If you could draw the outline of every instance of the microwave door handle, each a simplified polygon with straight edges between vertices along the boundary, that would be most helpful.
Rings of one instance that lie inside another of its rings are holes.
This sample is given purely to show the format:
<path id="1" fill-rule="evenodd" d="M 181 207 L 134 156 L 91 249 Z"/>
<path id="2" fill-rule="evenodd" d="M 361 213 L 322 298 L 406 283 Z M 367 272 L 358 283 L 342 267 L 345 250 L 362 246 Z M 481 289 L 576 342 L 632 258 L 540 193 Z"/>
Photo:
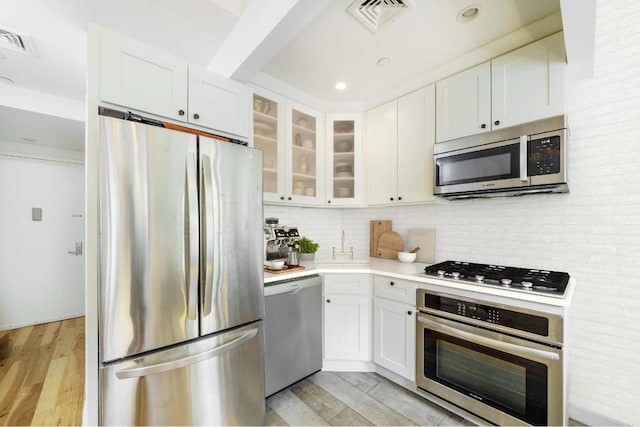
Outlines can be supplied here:
<path id="1" fill-rule="evenodd" d="M 556 361 L 560 358 L 558 354 L 542 350 L 534 349 L 527 347 L 495 340 L 464 331 L 426 319 L 418 315 L 418 321 L 426 325 L 432 330 L 480 345 L 523 357 L 536 360 L 547 360 Z"/>
<path id="2" fill-rule="evenodd" d="M 527 171 L 528 163 L 528 135 L 521 135 L 519 143 L 520 147 L 520 180 L 524 182 L 528 181 L 528 169 Z"/>

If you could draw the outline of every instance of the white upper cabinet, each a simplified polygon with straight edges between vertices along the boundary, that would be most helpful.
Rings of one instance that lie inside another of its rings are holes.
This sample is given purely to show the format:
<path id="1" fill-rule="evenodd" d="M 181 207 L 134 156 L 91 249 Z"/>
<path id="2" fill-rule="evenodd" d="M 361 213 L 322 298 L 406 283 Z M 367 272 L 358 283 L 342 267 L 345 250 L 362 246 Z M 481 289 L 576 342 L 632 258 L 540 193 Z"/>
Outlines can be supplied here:
<path id="1" fill-rule="evenodd" d="M 367 164 L 367 205 L 390 205 L 419 203 L 433 200 L 432 170 L 434 135 L 434 86 L 431 85 L 368 111 L 367 116 L 366 152 Z"/>
<path id="2" fill-rule="evenodd" d="M 366 149 L 367 179 L 367 205 L 383 205 L 393 203 L 397 197 L 397 146 L 398 142 L 397 125 L 397 99 L 367 111 Z"/>
<path id="3" fill-rule="evenodd" d="M 528 45 L 497 58 L 492 61 L 492 121 L 493 129 L 502 128 L 566 113 L 566 63 L 563 34 L 558 33 Z"/>
<path id="4" fill-rule="evenodd" d="M 284 132 L 285 102 L 283 97 L 260 88 L 255 88 L 253 98 L 253 147 L 263 152 L 263 198 L 265 202 L 276 202 L 281 201 L 281 197 L 285 197 L 285 182 L 286 178 L 285 167 L 285 136 Z"/>
<path id="5" fill-rule="evenodd" d="M 398 202 L 403 203 L 415 203 L 433 201 L 433 151 L 435 139 L 435 88 L 433 84 L 422 89 L 409 94 L 398 99 L 398 152 L 397 156 L 398 168 L 397 182 L 398 186 Z"/>
<path id="6" fill-rule="evenodd" d="M 436 141 L 440 142 L 491 130 L 491 67 L 489 61 L 440 81 L 436 83 Z"/>
<path id="7" fill-rule="evenodd" d="M 188 68 L 187 63 L 134 40 L 109 32 L 102 35 L 101 42 L 101 99 L 118 105 L 152 113 L 177 120 L 185 121 L 188 108 L 187 99 L 187 88 Z"/>
<path id="8" fill-rule="evenodd" d="M 189 122 L 214 129 L 219 129 L 240 136 L 247 137 L 249 133 L 250 90 L 243 84 L 209 73 L 194 66 L 189 66 Z"/>
<path id="9" fill-rule="evenodd" d="M 362 114 L 329 114 L 325 116 L 327 141 L 326 148 L 326 182 L 325 189 L 328 206 L 362 206 L 364 197 L 363 190 L 363 182 L 364 174 L 362 160 L 363 156 L 362 149 Z"/>
<path id="10" fill-rule="evenodd" d="M 450 77 L 436 83 L 436 143 L 471 135 L 521 124 L 566 113 L 566 62 L 563 38 L 563 33 L 558 33 L 540 40 Z"/>
<path id="11" fill-rule="evenodd" d="M 100 100 L 129 108 L 239 136 L 246 139 L 249 135 L 250 124 L 250 91 L 242 84 L 204 71 L 181 60 L 144 44 L 109 31 L 103 30 L 101 39 Z"/>
<path id="12" fill-rule="evenodd" d="M 323 115 L 319 112 L 302 105 L 291 102 L 286 102 L 286 131 L 285 135 L 286 143 L 286 168 L 289 177 L 285 180 L 286 199 L 300 205 L 319 205 L 324 204 L 324 128 Z"/>

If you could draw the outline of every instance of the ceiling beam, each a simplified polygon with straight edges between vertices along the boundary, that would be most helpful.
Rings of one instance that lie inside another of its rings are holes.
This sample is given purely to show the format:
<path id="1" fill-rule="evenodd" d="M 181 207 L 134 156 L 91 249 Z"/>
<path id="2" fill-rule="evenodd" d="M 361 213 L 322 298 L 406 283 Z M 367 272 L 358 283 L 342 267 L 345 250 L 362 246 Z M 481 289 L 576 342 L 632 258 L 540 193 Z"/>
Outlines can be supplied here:
<path id="1" fill-rule="evenodd" d="M 225 77 L 232 77 L 240 81 L 248 81 L 257 72 L 275 55 L 304 29 L 324 8 L 330 4 L 332 0 L 253 0 L 248 2 L 240 19 L 207 67 L 207 70 Z"/>
<path id="2" fill-rule="evenodd" d="M 22 110 L 25 110 L 68 119 L 84 122 L 86 114 L 85 109 L 85 102 L 79 101 L 29 89 L 19 87 L 6 84 L 0 84 L 0 105 Z"/>
<path id="3" fill-rule="evenodd" d="M 569 76 L 572 79 L 579 79 L 592 77 L 594 73 L 595 39 L 596 5 L 596 0 L 560 0 L 563 24 Z"/>

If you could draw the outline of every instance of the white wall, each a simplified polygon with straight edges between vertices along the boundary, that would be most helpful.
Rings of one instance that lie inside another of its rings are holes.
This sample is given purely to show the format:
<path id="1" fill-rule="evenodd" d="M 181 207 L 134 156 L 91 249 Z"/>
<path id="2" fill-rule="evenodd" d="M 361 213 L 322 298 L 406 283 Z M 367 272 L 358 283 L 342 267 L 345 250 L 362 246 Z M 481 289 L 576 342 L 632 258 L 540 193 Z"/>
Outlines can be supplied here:
<path id="1" fill-rule="evenodd" d="M 84 276 L 83 257 L 69 255 L 67 251 L 75 249 L 75 242 L 84 240 L 84 217 L 73 217 L 74 214 L 84 214 L 84 168 L 81 164 L 28 159 L 0 155 L 0 330 L 76 316 L 84 314 Z M 41 222 L 32 221 L 31 213 L 32 207 L 41 207 L 43 213 Z"/>
<path id="2" fill-rule="evenodd" d="M 340 230 L 346 230 L 347 246 L 354 246 L 358 254 L 367 255 L 369 222 L 373 219 L 391 219 L 395 230 L 406 238 L 410 227 L 432 227 L 437 229 L 436 246 L 436 261 L 451 259 L 560 270 L 568 272 L 578 280 L 570 315 L 571 352 L 570 357 L 571 390 L 569 399 L 571 416 L 591 424 L 609 423 L 606 419 L 632 425 L 640 424 L 640 388 L 637 383 L 640 378 L 640 199 L 640 26 L 640 2 L 632 0 L 598 1 L 596 43 L 595 77 L 569 83 L 570 154 L 569 159 L 570 193 L 562 195 L 534 195 L 512 198 L 460 201 L 439 205 L 380 209 L 330 210 L 265 206 L 265 216 L 279 217 L 282 224 L 298 225 L 301 233 L 321 242 L 321 255 L 329 255 L 332 245 L 340 247 Z"/>

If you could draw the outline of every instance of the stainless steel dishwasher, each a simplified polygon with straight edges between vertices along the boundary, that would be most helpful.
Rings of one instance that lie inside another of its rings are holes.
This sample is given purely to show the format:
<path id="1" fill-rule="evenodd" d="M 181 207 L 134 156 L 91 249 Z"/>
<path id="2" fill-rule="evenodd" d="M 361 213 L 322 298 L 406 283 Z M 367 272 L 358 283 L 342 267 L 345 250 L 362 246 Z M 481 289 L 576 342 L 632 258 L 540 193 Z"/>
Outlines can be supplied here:
<path id="1" fill-rule="evenodd" d="M 322 366 L 322 283 L 320 275 L 313 275 L 308 277 L 279 281 L 266 285 L 265 290 L 265 391 L 266 397 L 320 370 Z"/>

